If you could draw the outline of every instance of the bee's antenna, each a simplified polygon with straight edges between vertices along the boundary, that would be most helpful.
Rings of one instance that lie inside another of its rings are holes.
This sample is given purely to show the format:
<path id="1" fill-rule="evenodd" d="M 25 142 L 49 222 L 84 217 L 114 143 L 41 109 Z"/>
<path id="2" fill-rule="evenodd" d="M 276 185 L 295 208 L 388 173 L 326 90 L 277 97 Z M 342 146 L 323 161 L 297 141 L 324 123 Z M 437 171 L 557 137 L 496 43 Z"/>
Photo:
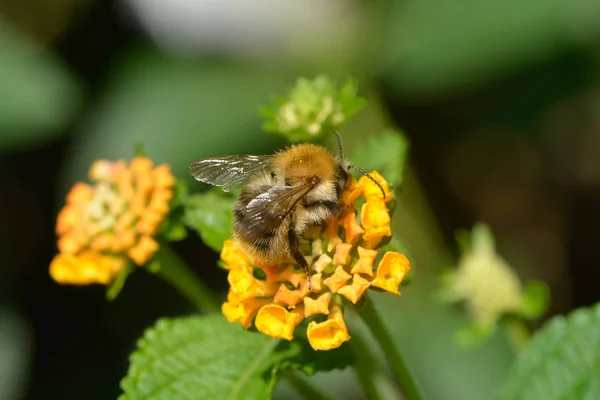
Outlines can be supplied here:
<path id="1" fill-rule="evenodd" d="M 341 159 L 343 159 L 343 150 L 342 139 L 340 133 L 336 130 L 334 130 L 337 140 L 339 149 L 339 154 Z"/>
<path id="2" fill-rule="evenodd" d="M 353 168 L 369 179 L 377 185 L 381 191 L 384 199 L 386 198 L 386 195 L 384 190 L 380 183 L 375 180 L 371 175 L 360 168 L 352 164 L 350 164 L 349 167 Z"/>

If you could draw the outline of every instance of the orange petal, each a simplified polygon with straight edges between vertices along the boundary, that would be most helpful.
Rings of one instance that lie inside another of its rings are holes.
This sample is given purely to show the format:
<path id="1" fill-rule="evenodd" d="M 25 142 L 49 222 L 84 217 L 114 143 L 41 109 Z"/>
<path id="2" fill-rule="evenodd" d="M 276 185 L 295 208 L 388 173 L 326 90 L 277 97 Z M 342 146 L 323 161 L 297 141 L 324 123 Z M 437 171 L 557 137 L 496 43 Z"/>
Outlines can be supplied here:
<path id="1" fill-rule="evenodd" d="M 323 279 L 323 283 L 328 286 L 333 293 L 336 293 L 338 289 L 346 285 L 348 281 L 353 276 L 346 272 L 342 266 L 338 266 L 335 271 L 334 274 L 324 280 Z"/>
<path id="2" fill-rule="evenodd" d="M 370 286 L 371 282 L 358 274 L 354 274 L 352 284 L 344 286 L 337 291 L 337 293 L 342 295 L 354 304 L 356 304 L 363 294 L 366 289 Z"/>
<path id="3" fill-rule="evenodd" d="M 341 202 L 343 206 L 348 207 L 354 207 L 355 200 L 359 197 L 362 192 L 363 188 L 355 178 L 351 176 L 347 183 L 343 193 L 342 192 L 342 197 Z"/>
<path id="4" fill-rule="evenodd" d="M 159 224 L 163 221 L 164 215 L 160 213 L 151 210 L 147 210 L 141 217 L 136 225 L 136 229 L 139 233 L 148 235 L 152 235 L 157 231 Z"/>
<path id="5" fill-rule="evenodd" d="M 358 262 L 352 267 L 351 272 L 353 274 L 361 273 L 371 276 L 373 275 L 373 264 L 375 259 L 377 255 L 377 251 L 370 249 L 366 249 L 360 246 L 357 247 L 359 258 Z"/>
<path id="6" fill-rule="evenodd" d="M 296 269 L 293 265 L 289 265 L 289 266 L 279 273 L 279 281 L 286 281 L 291 283 L 294 287 L 298 287 L 302 281 L 306 279 L 306 274 L 303 272 Z"/>
<path id="7" fill-rule="evenodd" d="M 352 211 L 345 214 L 340 220 L 340 224 L 345 230 L 345 242 L 348 243 L 355 244 L 361 235 L 365 232 L 358 222 L 356 218 L 356 211 Z"/>
<path id="8" fill-rule="evenodd" d="M 333 219 L 327 224 L 327 229 L 323 232 L 323 236 L 329 239 L 328 240 L 327 247 L 327 251 L 330 252 L 340 243 L 343 243 L 337 232 L 337 221 Z"/>
<path id="9" fill-rule="evenodd" d="M 78 182 L 71 189 L 66 198 L 66 204 L 75 204 L 80 205 L 89 201 L 93 195 L 93 191 L 92 187 L 84 183 Z"/>
<path id="10" fill-rule="evenodd" d="M 169 203 L 173 196 L 173 191 L 166 189 L 155 189 L 152 194 L 148 208 L 154 212 L 164 215 L 168 214 L 169 210 Z"/>
<path id="11" fill-rule="evenodd" d="M 303 319 L 303 307 L 297 307 L 291 312 L 287 310 L 283 307 L 275 304 L 270 304 L 264 306 L 258 311 L 255 322 L 257 330 L 271 337 L 284 339 L 292 341 L 293 337 L 293 333 L 296 327 Z"/>
<path id="12" fill-rule="evenodd" d="M 56 232 L 58 235 L 62 235 L 80 224 L 84 222 L 81 210 L 81 208 L 73 204 L 71 205 L 65 205 L 58 214 L 57 218 L 56 227 Z"/>
<path id="13" fill-rule="evenodd" d="M 331 292 L 326 292 L 321 295 L 316 299 L 308 297 L 304 297 L 304 313 L 305 319 L 315 314 L 329 314 L 329 306 L 331 299 Z"/>
<path id="14" fill-rule="evenodd" d="M 137 156 L 132 159 L 130 163 L 130 170 L 135 174 L 149 174 L 152 170 L 153 165 L 152 160 L 146 157 Z"/>
<path id="15" fill-rule="evenodd" d="M 124 252 L 135 245 L 137 236 L 135 232 L 131 230 L 127 231 L 121 232 L 116 233 L 114 239 L 112 247 L 112 252 Z"/>
<path id="16" fill-rule="evenodd" d="M 310 322 L 307 331 L 307 336 L 311 347 L 315 350 L 328 350 L 337 348 L 350 339 L 346 325 L 341 314 L 341 311 L 336 309 L 331 311 L 329 317 L 326 321 L 319 323 L 314 321 Z"/>
<path id="17" fill-rule="evenodd" d="M 109 233 L 101 233 L 93 238 L 89 246 L 92 250 L 100 252 L 112 249 L 115 239 L 113 234 Z"/>
<path id="18" fill-rule="evenodd" d="M 352 247 L 352 244 L 346 243 L 341 243 L 336 246 L 336 251 L 334 256 L 333 261 L 335 264 L 346 265 L 350 260 L 350 251 Z"/>
<path id="19" fill-rule="evenodd" d="M 75 234 L 68 234 L 60 237 L 57 242 L 57 247 L 61 253 L 74 255 L 75 254 L 85 247 L 86 243 L 81 240 L 85 239 Z"/>
<path id="20" fill-rule="evenodd" d="M 118 193 L 119 191 L 120 196 L 127 200 L 131 201 L 134 197 L 136 193 L 135 189 L 133 185 L 133 173 L 129 170 L 122 166 L 122 168 L 116 168 L 113 176 L 113 180 L 115 184 L 116 182 Z"/>
<path id="21" fill-rule="evenodd" d="M 169 188 L 175 185 L 175 179 L 172 174 L 170 170 L 170 166 L 167 164 L 161 164 L 155 168 L 152 172 L 152 177 L 154 182 L 157 187 L 162 188 Z"/>
<path id="22" fill-rule="evenodd" d="M 398 288 L 401 283 L 411 268 L 409 261 L 405 256 L 399 253 L 389 251 L 391 252 L 386 252 L 383 258 L 380 262 L 377 269 L 376 276 L 371 285 L 378 287 L 394 294 L 400 295 Z"/>
<path id="23" fill-rule="evenodd" d="M 305 288 L 291 290 L 283 283 L 281 283 L 274 297 L 274 301 L 288 306 L 293 307 L 297 304 L 302 301 L 302 298 L 306 295 L 307 291 Z"/>
<path id="24" fill-rule="evenodd" d="M 129 257 L 138 265 L 144 265 L 154 254 L 159 248 L 158 244 L 155 240 L 148 236 L 141 236 L 139 239 L 137 244 L 128 251 Z"/>

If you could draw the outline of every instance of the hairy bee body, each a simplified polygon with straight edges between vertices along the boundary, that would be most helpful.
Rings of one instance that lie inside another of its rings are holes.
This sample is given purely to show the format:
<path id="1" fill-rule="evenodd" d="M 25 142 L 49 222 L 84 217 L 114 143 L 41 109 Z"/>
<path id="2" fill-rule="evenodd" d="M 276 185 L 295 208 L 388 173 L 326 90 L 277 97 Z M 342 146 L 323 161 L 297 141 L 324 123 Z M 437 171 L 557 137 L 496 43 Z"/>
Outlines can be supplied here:
<path id="1" fill-rule="evenodd" d="M 234 214 L 234 234 L 246 250 L 263 264 L 274 264 L 289 259 L 292 254 L 294 239 L 300 238 L 308 228 L 321 224 L 329 218 L 339 214 L 341 195 L 348 179 L 348 165 L 341 160 L 334 158 L 323 148 L 310 144 L 301 144 L 275 154 L 271 167 L 266 169 L 249 182 L 238 199 Z M 265 219 L 279 221 L 279 223 L 266 229 L 246 229 L 246 221 L 248 217 L 248 205 L 275 187 L 288 188 L 307 186 L 311 188 L 297 200 L 290 212 L 282 216 L 279 209 L 266 210 Z"/>
<path id="2" fill-rule="evenodd" d="M 342 193 L 349 179 L 349 169 L 353 168 L 369 178 L 380 188 L 384 198 L 385 193 L 382 187 L 366 172 L 344 160 L 342 149 L 341 136 L 336 132 L 341 155 L 334 157 L 322 147 L 312 144 L 299 144 L 271 155 L 237 155 L 210 157 L 194 162 L 190 165 L 190 173 L 196 180 L 222 187 L 225 191 L 239 187 L 244 188 L 234 209 L 233 233 L 244 249 L 263 265 L 274 265 L 293 258 L 308 274 L 310 273 L 307 261 L 298 250 L 299 240 L 310 227 L 319 225 L 340 213 Z"/>

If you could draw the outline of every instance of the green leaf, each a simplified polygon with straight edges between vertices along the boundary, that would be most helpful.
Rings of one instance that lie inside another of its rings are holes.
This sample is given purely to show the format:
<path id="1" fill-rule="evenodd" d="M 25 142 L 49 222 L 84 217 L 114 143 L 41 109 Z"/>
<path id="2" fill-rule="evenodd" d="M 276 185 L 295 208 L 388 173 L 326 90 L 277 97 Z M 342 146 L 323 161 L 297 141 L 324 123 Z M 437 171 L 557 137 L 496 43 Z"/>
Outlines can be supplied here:
<path id="1" fill-rule="evenodd" d="M 407 140 L 401 132 L 393 130 L 389 130 L 379 135 L 371 137 L 361 145 L 359 149 L 349 158 L 353 164 L 368 172 L 375 170 L 381 173 L 391 186 L 396 187 L 400 186 L 402 182 L 408 154 L 409 145 Z"/>
<path id="2" fill-rule="evenodd" d="M 199 194 L 190 195 L 183 220 L 186 225 L 199 233 L 204 243 L 219 253 L 222 248 L 224 241 L 231 237 L 233 213 L 236 198 L 231 194 L 225 193 L 219 190 L 212 190 Z"/>
<path id="3" fill-rule="evenodd" d="M 228 323 L 222 315 L 211 315 L 159 320 L 154 327 L 148 329 L 138 343 L 138 348 L 130 357 L 131 364 L 127 375 L 120 384 L 124 392 L 118 400 L 209 399 L 213 400 L 228 399 L 269 399 L 277 376 L 273 373 L 288 355 L 285 351 L 274 351 L 279 341 L 261 334 L 249 332 L 238 325 Z"/>
<path id="4" fill-rule="evenodd" d="M 590 308 L 584 308 L 576 310 L 566 317 L 561 316 L 553 318 L 534 336 L 528 347 L 520 353 L 506 381 L 499 394 L 498 399 L 514 400 L 525 399 L 529 400 L 580 399 L 600 399 L 600 304 Z"/>

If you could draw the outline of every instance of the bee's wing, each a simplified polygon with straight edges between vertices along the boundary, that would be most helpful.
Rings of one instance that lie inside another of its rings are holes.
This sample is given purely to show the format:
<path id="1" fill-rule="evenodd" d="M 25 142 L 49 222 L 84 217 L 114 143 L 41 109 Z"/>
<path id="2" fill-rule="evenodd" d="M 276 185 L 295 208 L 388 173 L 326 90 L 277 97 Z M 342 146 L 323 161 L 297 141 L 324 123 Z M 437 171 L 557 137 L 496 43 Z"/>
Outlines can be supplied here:
<path id="1" fill-rule="evenodd" d="M 229 156 L 221 156 L 205 158 L 194 162 L 190 164 L 190 173 L 196 180 L 217 186 L 221 186 L 224 191 L 228 191 L 233 188 L 237 188 L 243 186 L 252 175 L 264 169 L 270 165 L 272 161 L 272 156 L 268 155 L 233 155 Z"/>
<path id="2" fill-rule="evenodd" d="M 305 197 L 316 185 L 310 182 L 305 182 L 300 185 L 292 187 L 284 186 L 273 186 L 250 201 L 241 211 L 241 218 L 237 228 L 239 233 L 245 240 L 252 241 L 269 234 L 272 234 L 279 226 L 293 209 L 295 205 Z"/>

